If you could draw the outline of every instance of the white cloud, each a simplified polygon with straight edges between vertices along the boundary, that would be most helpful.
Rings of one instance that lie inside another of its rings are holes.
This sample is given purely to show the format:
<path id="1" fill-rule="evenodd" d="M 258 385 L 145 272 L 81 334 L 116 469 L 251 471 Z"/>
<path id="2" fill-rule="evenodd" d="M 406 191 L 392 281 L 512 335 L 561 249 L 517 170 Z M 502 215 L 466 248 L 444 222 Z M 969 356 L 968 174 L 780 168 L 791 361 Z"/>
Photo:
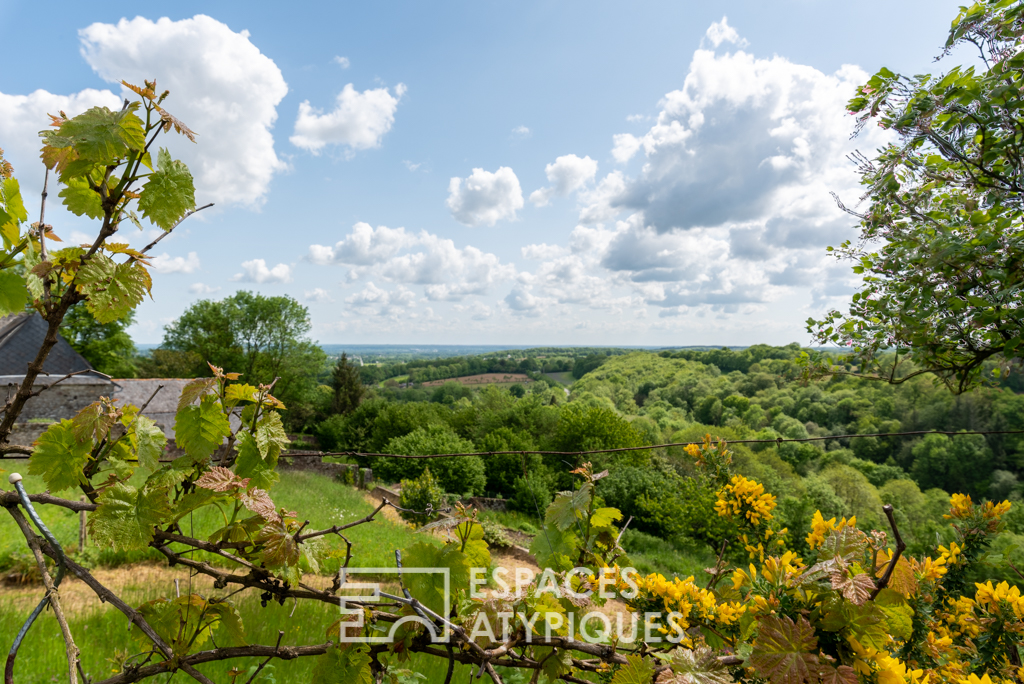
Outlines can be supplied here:
<path id="1" fill-rule="evenodd" d="M 304 298 L 309 301 L 316 302 L 332 302 L 334 301 L 327 291 L 321 288 L 314 288 L 313 290 L 305 291 Z"/>
<path id="2" fill-rule="evenodd" d="M 398 104 L 406 89 L 404 84 L 397 85 L 393 96 L 387 87 L 358 92 L 350 82 L 338 95 L 335 109 L 327 113 L 311 106 L 308 100 L 300 103 L 293 134 L 289 140 L 295 145 L 317 155 L 328 144 L 347 146 L 352 151 L 379 147 L 382 139 L 393 125 Z"/>
<path id="3" fill-rule="evenodd" d="M 365 278 L 382 279 L 390 282 L 422 286 L 427 299 L 456 301 L 468 295 L 486 294 L 494 283 L 513 278 L 516 272 L 513 265 L 504 263 L 495 255 L 471 246 L 459 248 L 452 241 L 424 231 L 414 234 L 402 228 L 372 227 L 365 223 L 356 223 L 350 232 L 333 246 L 311 245 L 308 260 L 321 265 L 333 264 L 350 266 L 348 281 L 353 282 Z"/>
<path id="4" fill-rule="evenodd" d="M 677 228 L 684 230 L 758 222 L 774 231 L 777 243 L 818 248 L 846 233 L 849 218 L 835 208 L 828 191 L 857 192 L 857 174 L 844 156 L 856 146 L 848 139 L 852 126 L 844 108 L 855 87 L 868 77 L 859 68 L 846 66 L 831 75 L 778 57 L 760 59 L 741 51 L 718 55 L 708 50 L 697 50 L 682 88 L 666 94 L 656 123 L 639 140 L 646 161 L 638 177 L 627 181 L 616 196 L 595 197 L 595 213 L 607 217 L 607 208 L 643 212 L 645 223 L 663 232 Z M 882 139 L 875 131 L 866 131 L 858 146 L 878 147 Z M 616 140 L 617 158 L 625 158 L 630 146 Z"/>
<path id="5" fill-rule="evenodd" d="M 401 228 L 392 229 L 385 226 L 379 226 L 375 229 L 365 222 L 359 222 L 354 225 L 351 232 L 332 247 L 314 244 L 310 246 L 309 260 L 321 265 L 333 263 L 357 266 L 365 266 L 381 263 L 396 255 L 404 248 L 415 244 L 418 239 Z"/>
<path id="6" fill-rule="evenodd" d="M 555 258 L 566 254 L 568 250 L 558 245 L 549 245 L 545 243 L 533 244 L 527 245 L 521 248 L 521 253 L 523 258 L 533 260 L 546 260 Z"/>
<path id="7" fill-rule="evenodd" d="M 350 61 L 347 57 L 341 56 L 335 56 L 331 61 L 336 64 L 343 69 L 348 69 L 350 66 Z"/>
<path id="8" fill-rule="evenodd" d="M 520 125 L 512 129 L 512 135 L 517 138 L 524 139 L 530 137 L 532 133 L 531 129 L 530 129 L 524 125 Z"/>
<path id="9" fill-rule="evenodd" d="M 269 269 L 264 259 L 255 259 L 241 263 L 243 272 L 235 275 L 231 280 L 255 283 L 286 283 L 291 281 L 291 266 L 281 263 Z"/>
<path id="10" fill-rule="evenodd" d="M 211 294 L 220 290 L 220 287 L 215 287 L 199 282 L 193 284 L 188 288 L 191 293 L 200 295 Z"/>
<path id="11" fill-rule="evenodd" d="M 474 168 L 472 174 L 464 180 L 457 177 L 451 178 L 449 186 L 449 195 L 446 204 L 456 220 L 468 226 L 492 226 L 499 220 L 516 218 L 516 213 L 524 204 L 520 183 L 512 168 L 501 167 L 495 172 L 488 172 L 480 168 Z"/>
<path id="12" fill-rule="evenodd" d="M 723 16 L 722 20 L 719 22 L 712 23 L 706 32 L 705 36 L 717 49 L 723 42 L 727 42 L 738 45 L 740 47 L 746 47 L 749 42 L 745 39 L 741 38 L 735 28 L 728 25 L 727 17 Z"/>
<path id="13" fill-rule="evenodd" d="M 152 258 L 152 268 L 157 272 L 163 274 L 180 273 L 191 274 L 200 268 L 200 261 L 196 252 L 191 252 L 185 257 L 170 257 L 167 253 L 163 253 Z"/>
<path id="14" fill-rule="evenodd" d="M 613 147 L 612 154 L 616 161 L 621 164 L 629 161 L 639 149 L 641 144 L 641 140 L 635 136 L 628 134 L 617 134 L 613 136 Z"/>
<path id="15" fill-rule="evenodd" d="M 414 163 L 408 160 L 403 160 L 402 164 L 403 163 L 410 172 L 414 172 L 418 170 L 423 164 L 422 162 Z"/>
<path id="16" fill-rule="evenodd" d="M 80 31 L 83 57 L 102 78 L 116 84 L 122 79 L 138 84 L 155 77 L 159 90 L 170 89 L 171 97 L 165 102 L 168 109 L 200 135 L 195 145 L 172 133 L 158 143 L 168 146 L 187 163 L 196 179 L 197 200 L 258 206 L 263 201 L 273 175 L 287 167 L 276 155 L 271 130 L 277 118 L 276 108 L 287 92 L 287 85 L 277 65 L 251 42 L 247 31 L 233 32 L 227 25 L 204 15 L 178 21 L 162 18 L 155 22 L 141 17 L 112 24 L 95 23 Z"/>
<path id="17" fill-rule="evenodd" d="M 554 163 L 546 165 L 545 170 L 550 186 L 534 191 L 530 196 L 530 201 L 539 206 L 546 206 L 554 196 L 564 197 L 581 188 L 595 178 L 598 166 L 597 162 L 588 156 L 581 158 L 574 154 L 557 157 Z"/>
<path id="18" fill-rule="evenodd" d="M 346 298 L 345 302 L 356 308 L 369 309 L 378 315 L 386 315 L 400 313 L 416 302 L 416 296 L 412 291 L 402 286 L 390 291 L 376 286 L 372 281 L 367 283 L 363 289 Z"/>

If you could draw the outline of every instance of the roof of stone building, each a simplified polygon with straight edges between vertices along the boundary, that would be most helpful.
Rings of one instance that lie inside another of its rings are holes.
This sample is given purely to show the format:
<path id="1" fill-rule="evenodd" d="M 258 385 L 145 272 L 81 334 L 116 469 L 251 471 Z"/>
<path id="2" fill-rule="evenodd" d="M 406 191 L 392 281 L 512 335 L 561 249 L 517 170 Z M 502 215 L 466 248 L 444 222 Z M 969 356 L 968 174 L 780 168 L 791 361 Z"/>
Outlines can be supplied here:
<path id="1" fill-rule="evenodd" d="M 129 404 L 140 407 L 150 400 L 144 414 L 148 415 L 168 413 L 175 414 L 177 410 L 177 404 L 183 387 L 193 379 L 187 378 L 148 378 L 144 379 L 114 379 L 117 388 L 114 392 L 113 398 L 117 404 Z M 154 395 L 157 389 L 162 385 L 162 389 Z"/>
<path id="2" fill-rule="evenodd" d="M 33 361 L 46 335 L 48 327 L 46 322 L 37 312 L 0 316 L 0 375 L 23 375 L 26 371 L 28 364 Z M 58 340 L 44 363 L 43 371 L 52 375 L 64 375 L 68 373 L 93 369 L 91 365 L 79 354 L 74 350 L 66 340 L 58 335 Z"/>

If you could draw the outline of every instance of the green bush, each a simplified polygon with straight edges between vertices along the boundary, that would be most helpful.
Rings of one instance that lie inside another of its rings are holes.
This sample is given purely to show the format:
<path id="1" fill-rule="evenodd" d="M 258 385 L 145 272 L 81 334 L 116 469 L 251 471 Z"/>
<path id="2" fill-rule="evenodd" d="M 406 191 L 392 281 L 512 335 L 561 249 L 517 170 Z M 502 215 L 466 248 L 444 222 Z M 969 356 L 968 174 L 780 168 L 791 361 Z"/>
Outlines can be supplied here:
<path id="1" fill-rule="evenodd" d="M 416 526 L 425 525 L 436 517 L 436 512 L 445 505 L 445 492 L 438 484 L 429 467 L 426 467 L 418 478 L 401 480 L 400 504 L 402 508 L 409 509 L 413 511 L 426 511 L 429 507 L 433 512 L 429 515 L 404 511 L 399 512 L 402 517 Z"/>
<path id="2" fill-rule="evenodd" d="M 483 539 L 489 546 L 499 548 L 507 548 L 512 546 L 512 542 L 505 530 L 503 526 L 490 519 L 483 519 L 478 522 L 483 528 L 484 535 Z"/>
<path id="3" fill-rule="evenodd" d="M 446 425 L 435 424 L 424 428 L 418 428 L 403 436 L 390 440 L 384 447 L 386 453 L 409 455 L 425 455 L 451 453 L 463 453 L 475 451 L 473 443 L 458 436 Z M 485 491 L 486 477 L 484 462 L 478 455 L 469 456 L 435 459 L 430 459 L 430 466 L 438 483 L 446 492 L 462 496 L 480 495 Z M 427 466 L 428 459 L 377 458 L 373 467 L 376 478 L 386 481 L 394 481 L 419 477 Z"/>
<path id="4" fill-rule="evenodd" d="M 544 471 L 533 471 L 524 476 L 517 477 L 514 482 L 512 494 L 509 498 L 508 505 L 511 509 L 532 516 L 541 516 L 553 499 L 550 479 Z"/>

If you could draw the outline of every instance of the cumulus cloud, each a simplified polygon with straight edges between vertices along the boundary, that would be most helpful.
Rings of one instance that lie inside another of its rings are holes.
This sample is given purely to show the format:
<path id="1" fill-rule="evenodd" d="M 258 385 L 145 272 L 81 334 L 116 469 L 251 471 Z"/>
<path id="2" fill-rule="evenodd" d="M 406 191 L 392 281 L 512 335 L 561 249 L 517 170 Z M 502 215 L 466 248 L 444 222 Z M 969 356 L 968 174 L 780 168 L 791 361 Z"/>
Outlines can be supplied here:
<path id="1" fill-rule="evenodd" d="M 532 135 L 532 131 L 524 125 L 520 125 L 512 129 L 512 135 L 517 138 L 522 139 L 528 138 Z"/>
<path id="2" fill-rule="evenodd" d="M 350 60 L 346 57 L 342 56 L 335 56 L 331 61 L 340 67 L 340 68 L 345 69 L 349 68 L 350 64 Z"/>
<path id="3" fill-rule="evenodd" d="M 464 180 L 457 177 L 450 178 L 449 195 L 446 204 L 454 218 L 465 225 L 476 227 L 485 225 L 492 226 L 499 220 L 516 218 L 516 212 L 523 207 L 524 203 L 521 187 L 517 177 L 511 168 L 501 167 L 493 173 L 474 167 L 472 174 Z"/>
<path id="4" fill-rule="evenodd" d="M 326 145 L 340 145 L 348 148 L 349 152 L 379 147 L 384 136 L 392 128 L 398 103 L 406 91 L 405 84 L 397 84 L 393 96 L 388 88 L 380 88 L 358 92 L 350 82 L 338 93 L 335 109 L 326 113 L 312 106 L 308 100 L 300 103 L 298 114 L 290 141 L 297 146 L 318 155 Z"/>
<path id="5" fill-rule="evenodd" d="M 116 84 L 122 79 L 138 84 L 155 77 L 159 89 L 172 91 L 165 106 L 200 135 L 196 146 L 179 136 L 169 135 L 160 141 L 187 163 L 196 179 L 197 199 L 256 206 L 263 201 L 273 176 L 287 167 L 275 152 L 271 130 L 277 118 L 276 108 L 287 92 L 287 85 L 277 65 L 251 42 L 247 31 L 236 32 L 223 23 L 204 15 L 176 21 L 165 18 L 154 21 L 141 17 L 112 24 L 95 23 L 80 31 L 83 57 L 102 78 Z"/>
<path id="6" fill-rule="evenodd" d="M 574 154 L 557 157 L 554 163 L 546 165 L 545 170 L 546 176 L 551 185 L 533 192 L 530 196 L 530 201 L 538 206 L 546 206 L 554 196 L 563 197 L 581 188 L 595 178 L 598 166 L 597 162 L 588 156 L 581 158 Z"/>
<path id="7" fill-rule="evenodd" d="M 190 293 L 200 295 L 212 294 L 220 290 L 220 287 L 215 287 L 199 282 L 193 284 L 188 288 Z"/>
<path id="8" fill-rule="evenodd" d="M 166 252 L 153 257 L 151 264 L 154 271 L 163 274 L 180 273 L 191 274 L 200 268 L 200 261 L 196 252 L 191 252 L 185 257 L 170 257 Z"/>
<path id="9" fill-rule="evenodd" d="M 639 149 L 641 145 L 641 140 L 632 134 L 617 134 L 613 136 L 613 147 L 612 154 L 617 163 L 623 164 L 629 161 Z"/>
<path id="10" fill-rule="evenodd" d="M 304 297 L 307 301 L 318 302 L 332 302 L 334 301 L 326 290 L 319 288 L 315 288 L 312 290 L 305 291 Z"/>
<path id="11" fill-rule="evenodd" d="M 286 283 L 292 281 L 291 266 L 281 263 L 269 269 L 264 259 L 254 259 L 241 263 L 243 272 L 234 275 L 231 280 L 261 284 L 266 283 Z"/>
<path id="12" fill-rule="evenodd" d="M 471 246 L 457 247 L 453 241 L 424 231 L 413 233 L 402 228 L 376 227 L 361 222 L 354 225 L 350 232 L 332 246 L 310 245 L 308 259 L 314 263 L 324 265 L 334 264 L 350 267 L 349 280 L 353 281 L 370 277 L 407 285 L 420 285 L 427 299 L 457 301 L 468 295 L 486 294 L 494 283 L 515 277 L 515 268 L 510 264 L 504 263 L 495 255 Z"/>
<path id="13" fill-rule="evenodd" d="M 393 229 L 381 225 L 375 228 L 364 222 L 354 224 L 351 232 L 332 247 L 315 244 L 310 246 L 309 259 L 315 263 L 323 265 L 333 263 L 357 266 L 366 266 L 383 262 L 396 255 L 399 251 L 416 243 L 417 237 L 408 233 L 401 227 Z"/>
<path id="14" fill-rule="evenodd" d="M 724 42 L 735 44 L 741 47 L 746 47 L 749 42 L 745 39 L 741 38 L 735 28 L 728 25 L 727 17 L 723 16 L 722 20 L 719 22 L 712 23 L 706 32 L 705 37 L 717 48 Z"/>
<path id="15" fill-rule="evenodd" d="M 378 287 L 370 280 L 363 289 L 346 298 L 345 302 L 356 308 L 375 309 L 378 314 L 383 315 L 395 313 L 396 310 L 403 310 L 415 303 L 417 295 L 402 285 L 391 291 Z"/>
<path id="16" fill-rule="evenodd" d="M 846 217 L 836 210 L 827 191 L 856 188 L 856 175 L 844 157 L 854 146 L 848 139 L 851 128 L 844 106 L 857 84 L 867 78 L 859 68 L 847 66 L 830 75 L 779 57 L 760 59 L 741 51 L 723 54 L 697 50 L 682 88 L 665 95 L 656 124 L 641 138 L 616 137 L 616 160 L 628 159 L 634 146 L 646 154 L 643 169 L 609 204 L 622 210 L 643 211 L 646 222 L 660 231 L 718 226 L 771 219 L 799 228 L 804 238 L 832 229 L 837 222 L 846 226 Z M 860 145 L 875 143 L 874 138 L 860 141 Z M 715 36 L 725 35 L 721 26 Z M 781 234 L 793 229 L 780 227 Z"/>

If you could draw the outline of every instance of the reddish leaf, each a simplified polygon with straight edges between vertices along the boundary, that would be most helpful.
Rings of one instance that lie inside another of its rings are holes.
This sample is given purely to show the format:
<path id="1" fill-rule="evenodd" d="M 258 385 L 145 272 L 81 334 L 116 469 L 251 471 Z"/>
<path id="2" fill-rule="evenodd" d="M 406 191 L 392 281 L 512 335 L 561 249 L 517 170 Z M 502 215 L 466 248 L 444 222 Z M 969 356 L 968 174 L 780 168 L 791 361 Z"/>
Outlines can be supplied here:
<path id="1" fill-rule="evenodd" d="M 242 494 L 240 500 L 247 509 L 269 521 L 280 521 L 280 517 L 276 511 L 276 508 L 267 491 L 259 488 L 255 488 L 250 491 Z"/>
<path id="2" fill-rule="evenodd" d="M 249 478 L 239 478 L 235 473 L 228 469 L 220 466 L 214 466 L 195 481 L 196 486 L 218 492 L 226 492 L 238 489 L 244 490 L 248 486 Z"/>
<path id="3" fill-rule="evenodd" d="M 819 661 L 815 651 L 817 647 L 817 639 L 814 635 L 814 630 L 805 618 L 801 617 L 795 624 L 790 617 L 766 617 L 759 621 L 758 636 L 753 643 L 753 650 L 749 659 L 750 665 L 754 667 L 758 676 L 768 679 L 774 684 L 799 684 L 815 680 L 817 676 Z"/>

